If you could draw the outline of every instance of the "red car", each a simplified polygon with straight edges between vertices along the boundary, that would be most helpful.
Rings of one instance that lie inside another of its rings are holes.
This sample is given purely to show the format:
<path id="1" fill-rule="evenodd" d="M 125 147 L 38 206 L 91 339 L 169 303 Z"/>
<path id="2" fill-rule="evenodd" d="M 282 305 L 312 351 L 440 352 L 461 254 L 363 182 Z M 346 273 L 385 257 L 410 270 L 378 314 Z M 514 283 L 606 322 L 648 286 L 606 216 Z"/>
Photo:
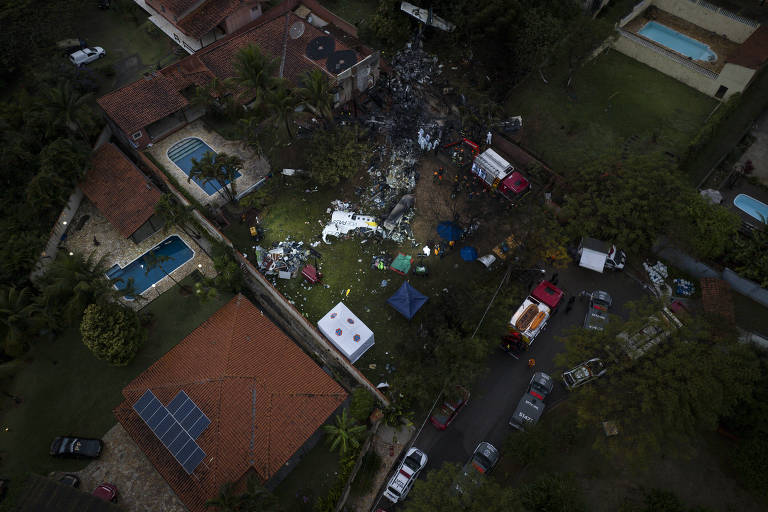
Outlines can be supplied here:
<path id="1" fill-rule="evenodd" d="M 105 482 L 98 485 L 96 489 L 93 491 L 92 495 L 101 499 L 112 502 L 117 502 L 118 498 L 118 489 L 114 484 Z"/>
<path id="2" fill-rule="evenodd" d="M 452 390 L 446 393 L 446 397 L 443 403 L 439 408 L 430 418 L 430 422 L 439 430 L 445 430 L 448 426 L 455 418 L 463 407 L 467 405 L 470 397 L 470 392 L 462 386 L 456 385 Z"/>

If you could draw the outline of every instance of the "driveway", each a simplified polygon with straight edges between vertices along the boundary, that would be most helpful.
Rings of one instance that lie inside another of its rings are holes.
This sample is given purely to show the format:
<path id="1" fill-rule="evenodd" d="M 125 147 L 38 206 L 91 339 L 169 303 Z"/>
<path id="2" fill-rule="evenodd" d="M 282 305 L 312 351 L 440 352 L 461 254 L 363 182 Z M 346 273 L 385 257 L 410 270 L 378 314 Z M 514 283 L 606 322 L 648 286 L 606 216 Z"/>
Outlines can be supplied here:
<path id="1" fill-rule="evenodd" d="M 562 306 L 546 328 L 535 340 L 525 357 L 517 360 L 499 351 L 489 358 L 486 374 L 480 378 L 472 388 L 470 402 L 446 431 L 438 431 L 427 424 L 412 444 L 425 451 L 430 456 L 427 470 L 439 468 L 445 462 L 464 464 L 480 441 L 488 441 L 501 450 L 504 441 L 510 430 L 507 424 L 534 371 L 543 371 L 551 374 L 557 383 L 561 376 L 555 372 L 554 356 L 564 350 L 564 345 L 554 338 L 563 335 L 567 328 L 581 325 L 588 309 L 586 301 L 577 300 L 572 310 L 567 314 Z M 648 295 L 640 284 L 626 273 L 613 273 L 601 274 L 575 266 L 559 271 L 559 285 L 569 296 L 577 294 L 582 290 L 603 289 L 612 295 L 614 306 L 611 313 L 627 316 L 624 306 L 628 301 L 637 300 Z M 567 393 L 563 387 L 557 384 L 547 402 L 549 406 L 565 398 Z M 402 507 L 392 505 L 386 498 L 380 497 L 378 505 L 391 512 Z M 527 357 L 536 359 L 536 370 L 527 368 Z M 551 272 L 544 277 L 551 277 Z M 426 472 L 419 477 L 424 478 Z"/>

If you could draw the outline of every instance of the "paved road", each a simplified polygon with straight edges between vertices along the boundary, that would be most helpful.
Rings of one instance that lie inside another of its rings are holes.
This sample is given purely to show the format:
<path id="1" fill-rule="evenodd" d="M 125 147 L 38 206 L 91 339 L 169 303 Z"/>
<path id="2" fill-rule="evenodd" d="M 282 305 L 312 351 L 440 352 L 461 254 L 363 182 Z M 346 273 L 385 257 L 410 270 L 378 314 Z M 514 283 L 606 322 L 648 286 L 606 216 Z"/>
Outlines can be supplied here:
<path id="1" fill-rule="evenodd" d="M 572 310 L 567 314 L 562 306 L 522 358 L 517 360 L 499 350 L 489 358 L 486 373 L 472 386 L 470 402 L 446 431 L 438 431 L 427 424 L 413 444 L 429 455 L 427 470 L 438 468 L 445 462 L 465 463 L 479 442 L 488 441 L 501 450 L 504 440 L 510 431 L 507 424 L 534 371 L 543 371 L 551 374 L 557 383 L 561 376 L 555 373 L 554 356 L 565 348 L 555 339 L 569 327 L 583 323 L 587 308 L 586 301 L 577 300 Z M 624 307 L 626 302 L 639 299 L 647 295 L 642 286 L 625 273 L 615 273 L 601 274 L 575 266 L 559 271 L 559 285 L 568 295 L 577 294 L 582 290 L 604 289 L 612 296 L 614 306 L 611 313 L 627 316 Z M 547 403 L 553 403 L 564 398 L 567 393 L 563 386 L 556 385 Z M 377 505 L 391 512 L 402 508 L 391 503 L 381 496 Z M 527 367 L 527 357 L 533 357 L 536 361 L 536 367 L 533 371 Z M 551 277 L 551 272 L 544 277 Z"/>

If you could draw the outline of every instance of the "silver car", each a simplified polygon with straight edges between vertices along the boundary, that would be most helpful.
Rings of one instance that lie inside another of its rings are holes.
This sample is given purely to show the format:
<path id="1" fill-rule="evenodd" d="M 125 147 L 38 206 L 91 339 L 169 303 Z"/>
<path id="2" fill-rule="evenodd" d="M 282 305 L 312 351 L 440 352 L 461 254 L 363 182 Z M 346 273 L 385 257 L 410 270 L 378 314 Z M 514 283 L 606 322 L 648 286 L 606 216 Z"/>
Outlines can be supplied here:
<path id="1" fill-rule="evenodd" d="M 85 47 L 69 55 L 69 60 L 77 67 L 87 64 L 104 57 L 106 53 L 104 49 L 100 47 Z"/>
<path id="2" fill-rule="evenodd" d="M 608 321 L 608 312 L 612 304 L 612 297 L 605 291 L 598 290 L 591 293 L 589 307 L 585 319 L 584 328 L 602 331 L 605 325 Z"/>
<path id="3" fill-rule="evenodd" d="M 606 368 L 603 362 L 598 358 L 593 358 L 563 373 L 563 381 L 567 389 L 571 390 L 599 377 L 606 373 Z"/>

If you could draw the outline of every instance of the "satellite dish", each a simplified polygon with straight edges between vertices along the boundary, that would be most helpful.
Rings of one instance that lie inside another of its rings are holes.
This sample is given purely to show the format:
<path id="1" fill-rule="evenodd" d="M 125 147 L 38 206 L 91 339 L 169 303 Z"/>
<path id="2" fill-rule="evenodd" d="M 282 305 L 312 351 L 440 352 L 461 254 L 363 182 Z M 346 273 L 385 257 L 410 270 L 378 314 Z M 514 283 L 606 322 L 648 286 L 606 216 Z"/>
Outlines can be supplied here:
<path id="1" fill-rule="evenodd" d="M 289 29 L 289 34 L 291 39 L 297 39 L 301 37 L 304 33 L 305 29 L 305 24 L 301 21 L 297 21 L 291 25 Z"/>
<path id="2" fill-rule="evenodd" d="M 335 40 L 329 36 L 320 36 L 310 41 L 306 48 L 306 55 L 311 59 L 317 61 L 328 57 L 335 51 Z"/>
<path id="3" fill-rule="evenodd" d="M 336 75 L 349 68 L 357 63 L 357 54 L 352 50 L 343 50 L 335 52 L 329 56 L 326 62 L 326 67 L 332 74 Z"/>

